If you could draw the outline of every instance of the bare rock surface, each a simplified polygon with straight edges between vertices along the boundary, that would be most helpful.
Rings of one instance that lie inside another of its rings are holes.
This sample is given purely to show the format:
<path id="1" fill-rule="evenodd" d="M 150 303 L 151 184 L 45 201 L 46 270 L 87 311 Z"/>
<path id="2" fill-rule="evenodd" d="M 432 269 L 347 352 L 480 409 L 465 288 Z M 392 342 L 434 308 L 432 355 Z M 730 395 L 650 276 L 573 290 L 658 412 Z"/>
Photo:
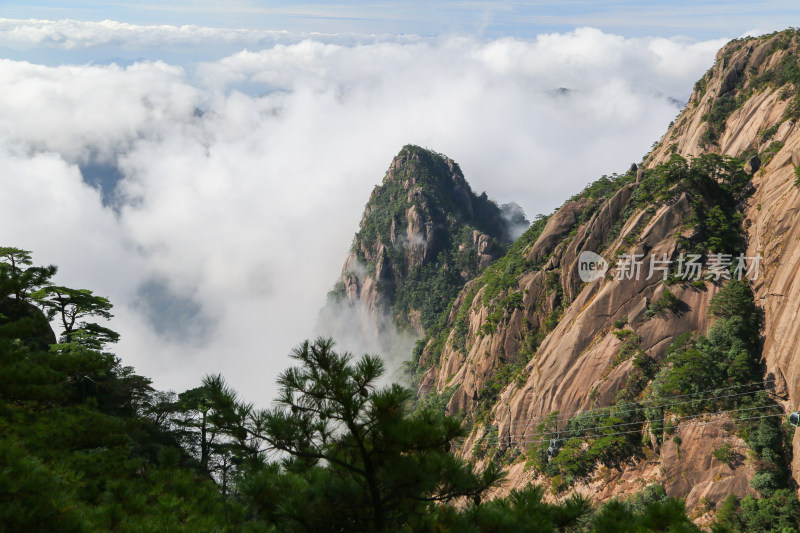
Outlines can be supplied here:
<path id="1" fill-rule="evenodd" d="M 675 337 L 684 332 L 706 333 L 710 325 L 708 305 L 719 287 L 712 283 L 665 286 L 660 279 L 616 280 L 611 272 L 591 283 L 581 282 L 576 260 L 584 250 L 601 254 L 611 265 L 620 253 L 675 257 L 678 237 L 685 229 L 691 206 L 683 194 L 651 213 L 624 212 L 645 174 L 677 154 L 687 159 L 708 153 L 736 156 L 763 152 L 772 142 L 784 143 L 769 159 L 757 155 L 747 159 L 754 192 L 742 206 L 748 257 L 761 256 L 760 273 L 752 286 L 765 316 L 763 363 L 787 409 L 800 409 L 800 276 L 800 188 L 795 183 L 795 170 L 800 164 L 800 129 L 787 114 L 792 98 L 784 98 L 781 88 L 767 85 L 752 91 L 725 120 L 724 129 L 715 143 L 709 143 L 707 116 L 716 98 L 749 90 L 754 78 L 778 66 L 788 52 L 774 46 L 773 37 L 765 39 L 731 43 L 718 53 L 718 60 L 696 89 L 686 107 L 643 163 L 630 169 L 632 181 L 596 206 L 587 198 L 570 201 L 551 216 L 537 240 L 524 251 L 525 259 L 538 267 L 521 275 L 510 290 L 522 293 L 522 303 L 492 328 L 492 308 L 469 283 L 453 306 L 451 326 L 461 305 L 467 305 L 467 342 L 463 348 L 454 346 L 455 330 L 451 330 L 438 362 L 421 378 L 421 392 L 454 391 L 447 408 L 450 413 L 468 413 L 477 408 L 496 369 L 517 359 L 530 332 L 537 330 L 555 313 L 559 313 L 556 325 L 544 336 L 520 374 L 499 392 L 491 407 L 485 426 L 495 428 L 503 446 L 517 449 L 523 456 L 507 468 L 508 479 L 497 495 L 533 482 L 544 482 L 525 468 L 526 438 L 532 427 L 553 411 L 578 412 L 612 403 L 632 372 L 631 360 L 618 361 L 622 340 L 615 334 L 621 321 L 640 338 L 643 351 L 658 360 Z M 656 481 L 664 485 L 669 495 L 684 498 L 697 523 L 709 525 L 715 509 L 730 492 L 742 496 L 751 492 L 748 481 L 755 471 L 747 458 L 746 444 L 731 432 L 731 423 L 719 415 L 679 429 L 676 440 L 667 440 L 648 457 L 639 457 L 617 470 L 602 469 L 575 490 L 599 501 L 631 494 Z M 647 316 L 651 303 L 667 289 L 680 301 L 680 310 Z M 728 443 L 738 459 L 725 465 L 713 457 L 714 450 Z M 800 434 L 794 434 L 793 477 L 800 484 Z M 466 457 L 485 432 L 484 426 L 473 429 L 462 449 Z M 554 297 L 553 282 L 559 289 Z"/>

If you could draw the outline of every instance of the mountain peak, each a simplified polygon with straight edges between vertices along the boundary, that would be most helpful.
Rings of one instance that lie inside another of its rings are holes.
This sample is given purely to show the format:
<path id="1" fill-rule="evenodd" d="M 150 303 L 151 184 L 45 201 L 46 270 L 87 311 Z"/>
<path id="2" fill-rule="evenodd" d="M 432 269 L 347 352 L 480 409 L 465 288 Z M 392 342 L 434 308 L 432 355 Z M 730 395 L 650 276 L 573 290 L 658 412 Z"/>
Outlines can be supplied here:
<path id="1" fill-rule="evenodd" d="M 456 188 L 463 187 L 472 192 L 458 164 L 447 156 L 415 145 L 405 145 L 394 158 L 383 180 L 383 185 L 399 180 L 405 188 L 422 187 L 433 192 L 444 192 Z"/>
<path id="2" fill-rule="evenodd" d="M 331 295 L 330 305 L 344 305 L 361 308 L 358 319 L 364 336 L 377 338 L 386 330 L 396 327 L 418 337 L 442 314 L 464 284 L 478 274 L 505 251 L 515 230 L 506 220 L 501 209 L 483 193 L 477 196 L 467 182 L 458 164 L 447 156 L 413 145 L 405 145 L 393 159 L 380 185 L 372 191 L 339 281 Z M 525 220 L 515 209 L 515 225 Z M 337 326 L 332 330 L 342 334 Z"/>
<path id="3" fill-rule="evenodd" d="M 667 161 L 675 153 L 685 157 L 695 157 L 708 153 L 718 153 L 747 159 L 762 152 L 773 142 L 785 142 L 793 126 L 800 118 L 800 75 L 798 56 L 800 49 L 800 30 L 790 29 L 759 37 L 748 37 L 731 41 L 717 52 L 715 64 L 697 81 L 687 105 L 671 125 L 664 136 L 644 162 L 651 167 Z"/>
<path id="4" fill-rule="evenodd" d="M 370 240 L 375 237 L 370 230 L 373 221 L 378 224 L 395 223 L 395 228 L 402 216 L 401 209 L 409 209 L 414 206 L 423 211 L 438 210 L 434 215 L 454 217 L 461 224 L 471 225 L 483 232 L 505 241 L 510 241 L 510 234 L 497 205 L 489 200 L 485 192 L 475 196 L 457 163 L 445 155 L 413 145 L 405 145 L 393 159 L 380 186 L 375 187 L 367 204 L 357 240 L 365 239 Z M 393 233 L 379 232 L 385 243 L 388 236 L 394 245 Z M 394 209 L 388 217 L 380 209 L 388 206 Z"/>

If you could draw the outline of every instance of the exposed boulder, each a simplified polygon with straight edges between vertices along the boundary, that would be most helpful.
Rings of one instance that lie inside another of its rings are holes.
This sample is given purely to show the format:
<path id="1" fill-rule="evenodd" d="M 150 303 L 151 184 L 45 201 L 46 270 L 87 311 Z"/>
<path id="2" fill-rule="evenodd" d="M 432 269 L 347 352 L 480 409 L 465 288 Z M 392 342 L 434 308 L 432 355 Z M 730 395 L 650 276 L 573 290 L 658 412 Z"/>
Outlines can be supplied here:
<path id="1" fill-rule="evenodd" d="M 751 175 L 758 171 L 761 166 L 761 161 L 757 154 L 746 161 L 744 168 L 744 171 Z"/>
<path id="2" fill-rule="evenodd" d="M 718 96 L 721 96 L 733 90 L 739 82 L 742 79 L 747 61 L 747 57 L 739 57 L 731 64 L 724 74 L 718 90 Z"/>
<path id="3" fill-rule="evenodd" d="M 569 231 L 575 227 L 582 213 L 586 211 L 593 203 L 590 199 L 583 198 L 573 201 L 567 202 L 564 206 L 551 216 L 541 234 L 526 255 L 526 259 L 531 262 L 536 263 L 541 260 L 555 248 L 555 245 L 559 243 Z"/>

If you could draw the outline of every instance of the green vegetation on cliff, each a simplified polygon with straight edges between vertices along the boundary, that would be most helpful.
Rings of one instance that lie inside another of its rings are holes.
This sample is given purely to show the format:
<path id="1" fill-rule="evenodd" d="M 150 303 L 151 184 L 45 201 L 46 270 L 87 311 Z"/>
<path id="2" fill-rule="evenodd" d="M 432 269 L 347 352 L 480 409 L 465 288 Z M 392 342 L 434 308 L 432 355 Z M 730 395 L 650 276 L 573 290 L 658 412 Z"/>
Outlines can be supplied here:
<path id="1" fill-rule="evenodd" d="M 551 479 L 553 492 L 561 492 L 577 481 L 588 478 L 600 464 L 614 469 L 634 457 L 645 457 L 652 444 L 651 436 L 659 446 L 670 438 L 679 443 L 676 431 L 684 419 L 693 420 L 705 413 L 727 412 L 734 423 L 734 432 L 748 444 L 752 454 L 749 460 L 757 468 L 750 484 L 762 497 L 747 496 L 742 502 L 732 495 L 720 509 L 715 531 L 775 531 L 796 530 L 800 524 L 800 504 L 790 487 L 789 464 L 791 457 L 790 429 L 781 425 L 781 409 L 767 392 L 751 385 L 760 381 L 759 352 L 760 311 L 755 305 L 748 284 L 734 280 L 727 283 L 712 300 L 709 311 L 717 320 L 707 336 L 686 334 L 677 338 L 662 362 L 650 361 L 646 367 L 638 367 L 613 406 L 576 415 L 565 420 L 554 413 L 537 427 L 535 433 L 545 436 L 529 450 L 529 465 Z M 630 388 L 638 380 L 637 373 L 643 371 L 651 385 L 638 397 Z M 550 438 L 558 438 L 561 442 L 557 455 L 551 459 L 546 456 Z M 720 461 L 731 462 L 739 460 L 729 451 L 718 450 L 713 455 Z"/>
<path id="2" fill-rule="evenodd" d="M 711 301 L 709 312 L 718 319 L 707 336 L 692 337 L 688 334 L 677 338 L 662 361 L 653 360 L 640 349 L 638 337 L 629 330 L 616 332 L 625 341 L 620 349 L 619 360 L 633 358 L 633 370 L 614 404 L 601 410 L 578 415 L 559 424 L 565 439 L 564 448 L 554 460 L 548 461 L 545 453 L 549 442 L 538 443 L 531 449 L 530 464 L 553 479 L 555 490 L 563 490 L 592 473 L 599 464 L 614 466 L 631 457 L 644 454 L 642 443 L 650 441 L 635 432 L 648 424 L 658 444 L 663 441 L 669 424 L 678 424 L 681 416 L 724 410 L 748 409 L 738 418 L 745 418 L 756 410 L 776 407 L 766 394 L 740 395 L 726 401 L 687 402 L 673 410 L 674 419 L 652 406 L 667 403 L 670 397 L 691 395 L 715 390 L 742 387 L 740 391 L 747 392 L 746 384 L 759 381 L 759 334 L 761 319 L 747 283 L 734 280 L 727 283 Z M 749 178 L 742 170 L 742 160 L 710 154 L 688 162 L 675 154 L 669 162 L 647 171 L 619 218 L 626 221 L 637 212 L 675 201 L 683 194 L 688 198 L 691 212 L 685 223 L 688 232 L 681 232 L 677 242 L 683 251 L 704 256 L 713 253 L 735 253 L 744 251 L 742 218 L 737 205 L 749 192 Z M 755 422 L 741 421 L 739 433 L 759 453 L 760 445 L 750 438 L 754 432 L 770 433 L 767 465 L 764 469 L 763 496 L 769 496 L 775 488 L 786 486 L 787 452 L 780 444 L 780 423 L 774 418 Z M 679 311 L 680 302 L 666 289 L 648 308 L 647 317 L 653 317 L 668 310 Z M 545 421 L 536 433 L 556 432 L 556 426 Z M 671 277 L 669 283 L 688 283 Z"/>
<path id="3" fill-rule="evenodd" d="M 733 420 L 732 431 L 748 445 L 756 471 L 750 484 L 761 497 L 726 503 L 729 511 L 720 521 L 719 531 L 740 531 L 771 513 L 771 523 L 797 525 L 797 499 L 789 492 L 791 447 L 787 442 L 788 434 L 781 424 L 781 410 L 767 392 L 758 392 L 751 384 L 760 382 L 760 316 L 748 284 L 735 279 L 724 284 L 708 308 L 715 321 L 708 334 L 679 336 L 663 358 L 655 359 L 642 350 L 639 337 L 620 320 L 618 336 L 623 342 L 613 365 L 632 359 L 632 370 L 611 406 L 568 417 L 551 416 L 531 432 L 539 437 L 528 452 L 528 465 L 550 479 L 552 491 L 559 493 L 590 477 L 601 464 L 616 469 L 633 458 L 649 456 L 669 439 L 679 443 L 677 429 L 683 420 L 701 419 L 706 414 L 725 412 Z M 706 261 L 720 253 L 736 255 L 746 250 L 741 203 L 753 190 L 742 160 L 712 153 L 687 160 L 675 154 L 669 161 L 642 173 L 600 249 L 619 237 L 624 223 L 641 215 L 640 228 L 662 207 L 684 200 L 689 210 L 676 237 L 679 253 L 696 254 Z M 416 352 L 417 361 L 424 369 L 436 365 L 449 338 L 453 348 L 466 353 L 474 341 L 467 326 L 471 313 L 484 313 L 483 326 L 474 336 L 493 335 L 518 307 L 527 312 L 524 324 L 530 324 L 532 312 L 541 313 L 540 308 L 520 305 L 526 296 L 519 279 L 543 266 L 524 259 L 531 244 L 539 238 L 545 220 L 541 220 L 500 259 L 467 286 L 457 309 L 443 315 Z M 514 381 L 525 382 L 526 366 L 544 335 L 558 323 L 560 310 L 567 305 L 561 292 L 548 319 L 532 330 L 524 326 L 517 353 L 503 352 L 479 392 L 472 397 L 467 417 L 484 436 L 475 441 L 473 455 L 505 462 L 516 455 L 498 439 L 497 428 L 487 421 L 503 389 Z M 635 179 L 633 172 L 621 176 L 603 177 L 572 198 L 573 205 L 611 197 Z M 667 287 L 650 303 L 646 315 L 651 318 L 681 313 L 683 303 Z M 666 285 L 684 284 L 703 291 L 706 282 L 691 284 L 671 272 Z M 621 250 L 638 244 L 638 230 L 633 227 L 621 242 Z M 579 223 L 589 220 L 600 203 L 588 203 Z M 549 459 L 550 437 L 560 440 L 557 455 Z M 557 268 L 551 272 L 556 289 L 561 289 Z M 570 242 L 578 227 L 566 232 L 563 242 Z M 689 398 L 674 407 L 674 397 Z"/>
<path id="4" fill-rule="evenodd" d="M 504 294 L 517 282 L 518 277 L 535 266 L 525 258 L 524 251 L 539 238 L 548 218 L 539 216 L 534 222 L 511 246 L 503 257 L 491 265 L 479 276 L 471 282 L 462 300 L 452 325 L 447 322 L 454 304 L 455 296 L 448 301 L 448 306 L 437 316 L 437 320 L 427 329 L 427 336 L 417 343 L 413 356 L 413 362 L 409 366 L 410 374 L 415 375 L 437 364 L 450 334 L 450 325 L 455 332 L 453 343 L 456 348 L 463 351 L 467 350 L 468 332 L 468 313 L 478 292 L 483 289 L 483 301 L 491 304 L 499 295 Z M 522 293 L 515 293 L 491 306 L 490 317 L 484 332 L 489 335 L 497 324 L 507 318 L 513 310 L 521 305 Z M 421 364 L 420 359 L 427 345 L 430 355 L 425 364 Z"/>
<path id="5" fill-rule="evenodd" d="M 656 515 L 660 525 L 698 531 L 687 519 L 682 503 L 652 489 L 627 502 L 613 502 L 596 510 L 583 497 L 573 496 L 559 503 L 546 503 L 543 490 L 533 485 L 489 502 L 485 495 L 503 476 L 493 464 L 481 471 L 449 452 L 463 432 L 460 420 L 442 415 L 440 405 L 412 409 L 412 392 L 400 386 L 378 387 L 384 364 L 373 355 L 357 359 L 335 350 L 330 339 L 303 343 L 292 354 L 297 365 L 279 375 L 280 390 L 274 407 L 262 411 L 242 401 L 220 376 L 209 376 L 197 387 L 177 395 L 153 390 L 149 382 L 106 351 L 112 331 L 91 321 L 110 318 L 110 302 L 89 292 L 48 285 L 56 267 L 32 267 L 29 252 L 7 248 L 0 250 L 27 259 L 20 267 L 0 258 L 0 528 L 9 531 L 81 532 L 86 531 L 243 531 L 247 532 L 398 531 L 480 532 L 487 531 L 612 531 L 618 523 L 637 524 L 637 531 L 651 531 Z M 58 341 L 37 305 L 49 309 L 53 293 L 59 292 L 67 326 Z M 738 519 L 751 502 L 732 502 L 730 515 Z"/>
<path id="6" fill-rule="evenodd" d="M 402 221 L 410 207 L 420 204 L 415 200 L 420 199 L 439 211 L 433 216 L 451 217 L 453 222 L 462 226 L 469 225 L 487 234 L 505 238 L 506 230 L 500 218 L 500 208 L 484 194 L 478 196 L 474 194 L 462 174 L 458 164 L 450 160 L 444 155 L 413 145 L 405 145 L 396 158 L 401 161 L 398 168 L 390 170 L 391 177 L 375 188 L 367 205 L 368 211 L 354 243 L 372 245 L 379 237 L 384 244 L 391 242 L 392 224 Z M 401 248 L 389 253 L 401 258 Z M 396 233 L 401 233 L 406 228 L 398 227 Z"/>
<path id="7" fill-rule="evenodd" d="M 98 318 L 110 318 L 110 303 L 86 290 L 79 291 L 48 285 L 56 267 L 32 267 L 29 252 L 4 247 L 0 251 L 0 529 L 11 531 L 178 531 L 223 530 L 240 531 L 245 515 L 242 505 L 225 497 L 209 475 L 182 445 L 182 438 L 151 413 L 160 395 L 151 389 L 149 380 L 137 374 L 106 349 L 108 344 L 117 340 L 116 334 L 92 321 Z M 64 327 L 59 343 L 38 306 L 56 311 Z"/>
<path id="8" fill-rule="evenodd" d="M 415 376 L 437 365 L 448 340 L 454 348 L 466 354 L 478 337 L 493 334 L 509 320 L 516 308 L 527 312 L 518 349 L 515 353 L 505 353 L 478 395 L 479 406 L 470 414 L 478 422 L 493 406 L 501 390 L 515 379 L 523 377 L 523 369 L 534 355 L 545 336 L 555 328 L 568 302 L 565 298 L 560 269 L 550 267 L 544 278 L 544 298 L 534 304 L 535 317 L 524 308 L 525 289 L 519 285 L 523 276 L 542 270 L 551 256 L 547 255 L 537 261 L 527 260 L 529 249 L 539 238 L 549 218 L 540 216 L 504 255 L 473 280 L 465 290 L 453 319 L 453 302 L 427 331 L 427 337 L 417 344 L 411 367 Z M 646 171 L 601 245 L 601 249 L 617 238 L 624 223 L 643 211 L 647 220 L 660 207 L 686 196 L 691 212 L 685 223 L 686 231 L 681 233 L 679 244 L 682 251 L 704 257 L 714 253 L 736 253 L 744 249 L 742 217 L 737 205 L 750 191 L 749 177 L 742 169 L 742 160 L 730 157 L 708 154 L 689 161 L 675 154 L 668 162 Z M 631 171 L 622 175 L 604 176 L 570 199 L 573 204 L 583 206 L 558 246 L 566 247 L 582 225 L 587 222 L 603 203 L 635 180 L 635 172 Z M 669 291 L 665 291 L 659 300 L 651 304 L 648 316 L 655 316 L 665 310 L 677 310 L 681 305 Z M 468 325 L 470 314 L 478 311 L 480 306 L 486 309 L 486 318 L 481 329 L 470 336 Z M 631 246 L 638 233 L 632 232 L 622 244 Z M 473 302 L 479 293 L 481 297 L 480 302 Z"/>
<path id="9" fill-rule="evenodd" d="M 443 155 L 409 144 L 400 151 L 381 186 L 375 188 L 365 209 L 365 214 L 351 249 L 365 266 L 368 274 L 377 276 L 378 290 L 390 305 L 391 316 L 399 326 L 408 327 L 412 313 L 418 312 L 422 329 L 430 327 L 439 315 L 456 296 L 465 283 L 479 273 L 486 263 L 501 255 L 510 242 L 509 228 L 502 218 L 500 208 L 484 194 L 475 195 L 464 178 L 458 165 Z M 384 261 L 384 271 L 376 273 L 378 259 Z M 342 288 L 331 296 L 343 297 Z"/>
<path id="10" fill-rule="evenodd" d="M 781 100 L 792 99 L 783 116 L 784 120 L 795 120 L 800 118 L 800 61 L 798 57 L 798 40 L 800 29 L 788 29 L 757 38 L 749 37 L 734 40 L 727 44 L 721 59 L 695 86 L 695 105 L 705 96 L 707 80 L 714 69 L 721 69 L 725 74 L 719 93 L 713 98 L 709 98 L 709 111 L 702 117 L 707 125 L 702 137 L 702 143 L 706 146 L 717 145 L 724 131 L 728 118 L 737 110 L 741 108 L 750 96 L 765 89 L 779 89 Z M 762 45 L 767 46 L 756 65 L 748 63 Z M 783 55 L 779 61 L 771 61 L 776 52 Z M 759 73 L 759 69 L 770 61 L 772 65 Z"/>

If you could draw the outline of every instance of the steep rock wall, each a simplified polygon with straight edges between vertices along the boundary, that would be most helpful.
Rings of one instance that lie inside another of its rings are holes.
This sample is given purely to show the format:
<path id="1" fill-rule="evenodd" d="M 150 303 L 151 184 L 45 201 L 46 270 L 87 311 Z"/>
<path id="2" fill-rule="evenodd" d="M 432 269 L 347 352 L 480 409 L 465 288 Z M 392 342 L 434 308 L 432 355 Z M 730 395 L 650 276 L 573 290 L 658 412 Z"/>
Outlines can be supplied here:
<path id="1" fill-rule="evenodd" d="M 800 398 L 800 357 L 796 353 L 800 338 L 798 268 L 800 257 L 800 189 L 795 184 L 795 169 L 800 162 L 800 128 L 796 124 L 798 83 L 786 80 L 784 66 L 797 63 L 798 35 L 793 31 L 763 38 L 734 41 L 720 51 L 715 64 L 698 84 L 688 104 L 640 167 L 630 171 L 630 183 L 594 207 L 590 220 L 578 221 L 592 200 L 584 196 L 571 200 L 552 216 L 537 239 L 523 251 L 530 267 L 505 294 L 522 293 L 522 304 L 506 311 L 497 327 L 487 328 L 494 307 L 481 296 L 486 287 L 479 279 L 466 287 L 452 307 L 447 341 L 436 358 L 437 338 L 431 338 L 419 361 L 427 369 L 420 382 L 420 393 L 452 394 L 447 410 L 476 420 L 461 452 L 482 462 L 493 459 L 474 456 L 476 446 L 490 438 L 502 456 L 506 448 L 514 452 L 504 493 L 535 478 L 522 459 L 531 441 L 531 428 L 551 412 L 578 412 L 611 404 L 633 374 L 632 361 L 619 359 L 622 340 L 613 332 L 621 321 L 639 337 L 642 350 L 657 361 L 675 337 L 684 332 L 705 333 L 709 328 L 708 304 L 719 287 L 715 283 L 664 285 L 659 279 L 618 281 L 609 275 L 586 285 L 579 280 L 576 260 L 582 251 L 600 252 L 611 264 L 619 253 L 676 257 L 679 238 L 691 232 L 689 201 L 680 195 L 661 205 L 625 211 L 643 174 L 669 162 L 674 153 L 688 159 L 713 153 L 751 159 L 749 169 L 756 168 L 749 197 L 739 208 L 744 217 L 748 256 L 763 255 L 761 275 L 752 283 L 758 303 L 765 313 L 763 364 L 786 410 L 798 409 Z M 746 444 L 731 431 L 723 416 L 703 418 L 705 423 L 679 430 L 680 454 L 669 440 L 650 457 L 634 459 L 614 470 L 603 469 L 574 488 L 601 501 L 638 490 L 649 482 L 661 482 L 670 495 L 685 499 L 698 518 L 732 492 L 741 496 L 752 491 L 747 483 L 754 471 L 748 463 L 726 465 L 712 458 L 711 452 L 727 442 L 744 457 Z M 533 334 L 544 335 L 528 353 L 531 357 L 487 404 L 482 401 L 503 365 L 517 362 Z M 648 316 L 647 309 L 667 289 L 681 302 L 680 311 Z M 467 296 L 468 340 L 460 349 L 455 325 Z M 795 434 L 793 476 L 800 482 L 800 436 Z M 543 330 L 543 324 L 563 307 L 553 328 Z M 548 290 L 548 275 L 557 274 L 557 291 Z"/>

